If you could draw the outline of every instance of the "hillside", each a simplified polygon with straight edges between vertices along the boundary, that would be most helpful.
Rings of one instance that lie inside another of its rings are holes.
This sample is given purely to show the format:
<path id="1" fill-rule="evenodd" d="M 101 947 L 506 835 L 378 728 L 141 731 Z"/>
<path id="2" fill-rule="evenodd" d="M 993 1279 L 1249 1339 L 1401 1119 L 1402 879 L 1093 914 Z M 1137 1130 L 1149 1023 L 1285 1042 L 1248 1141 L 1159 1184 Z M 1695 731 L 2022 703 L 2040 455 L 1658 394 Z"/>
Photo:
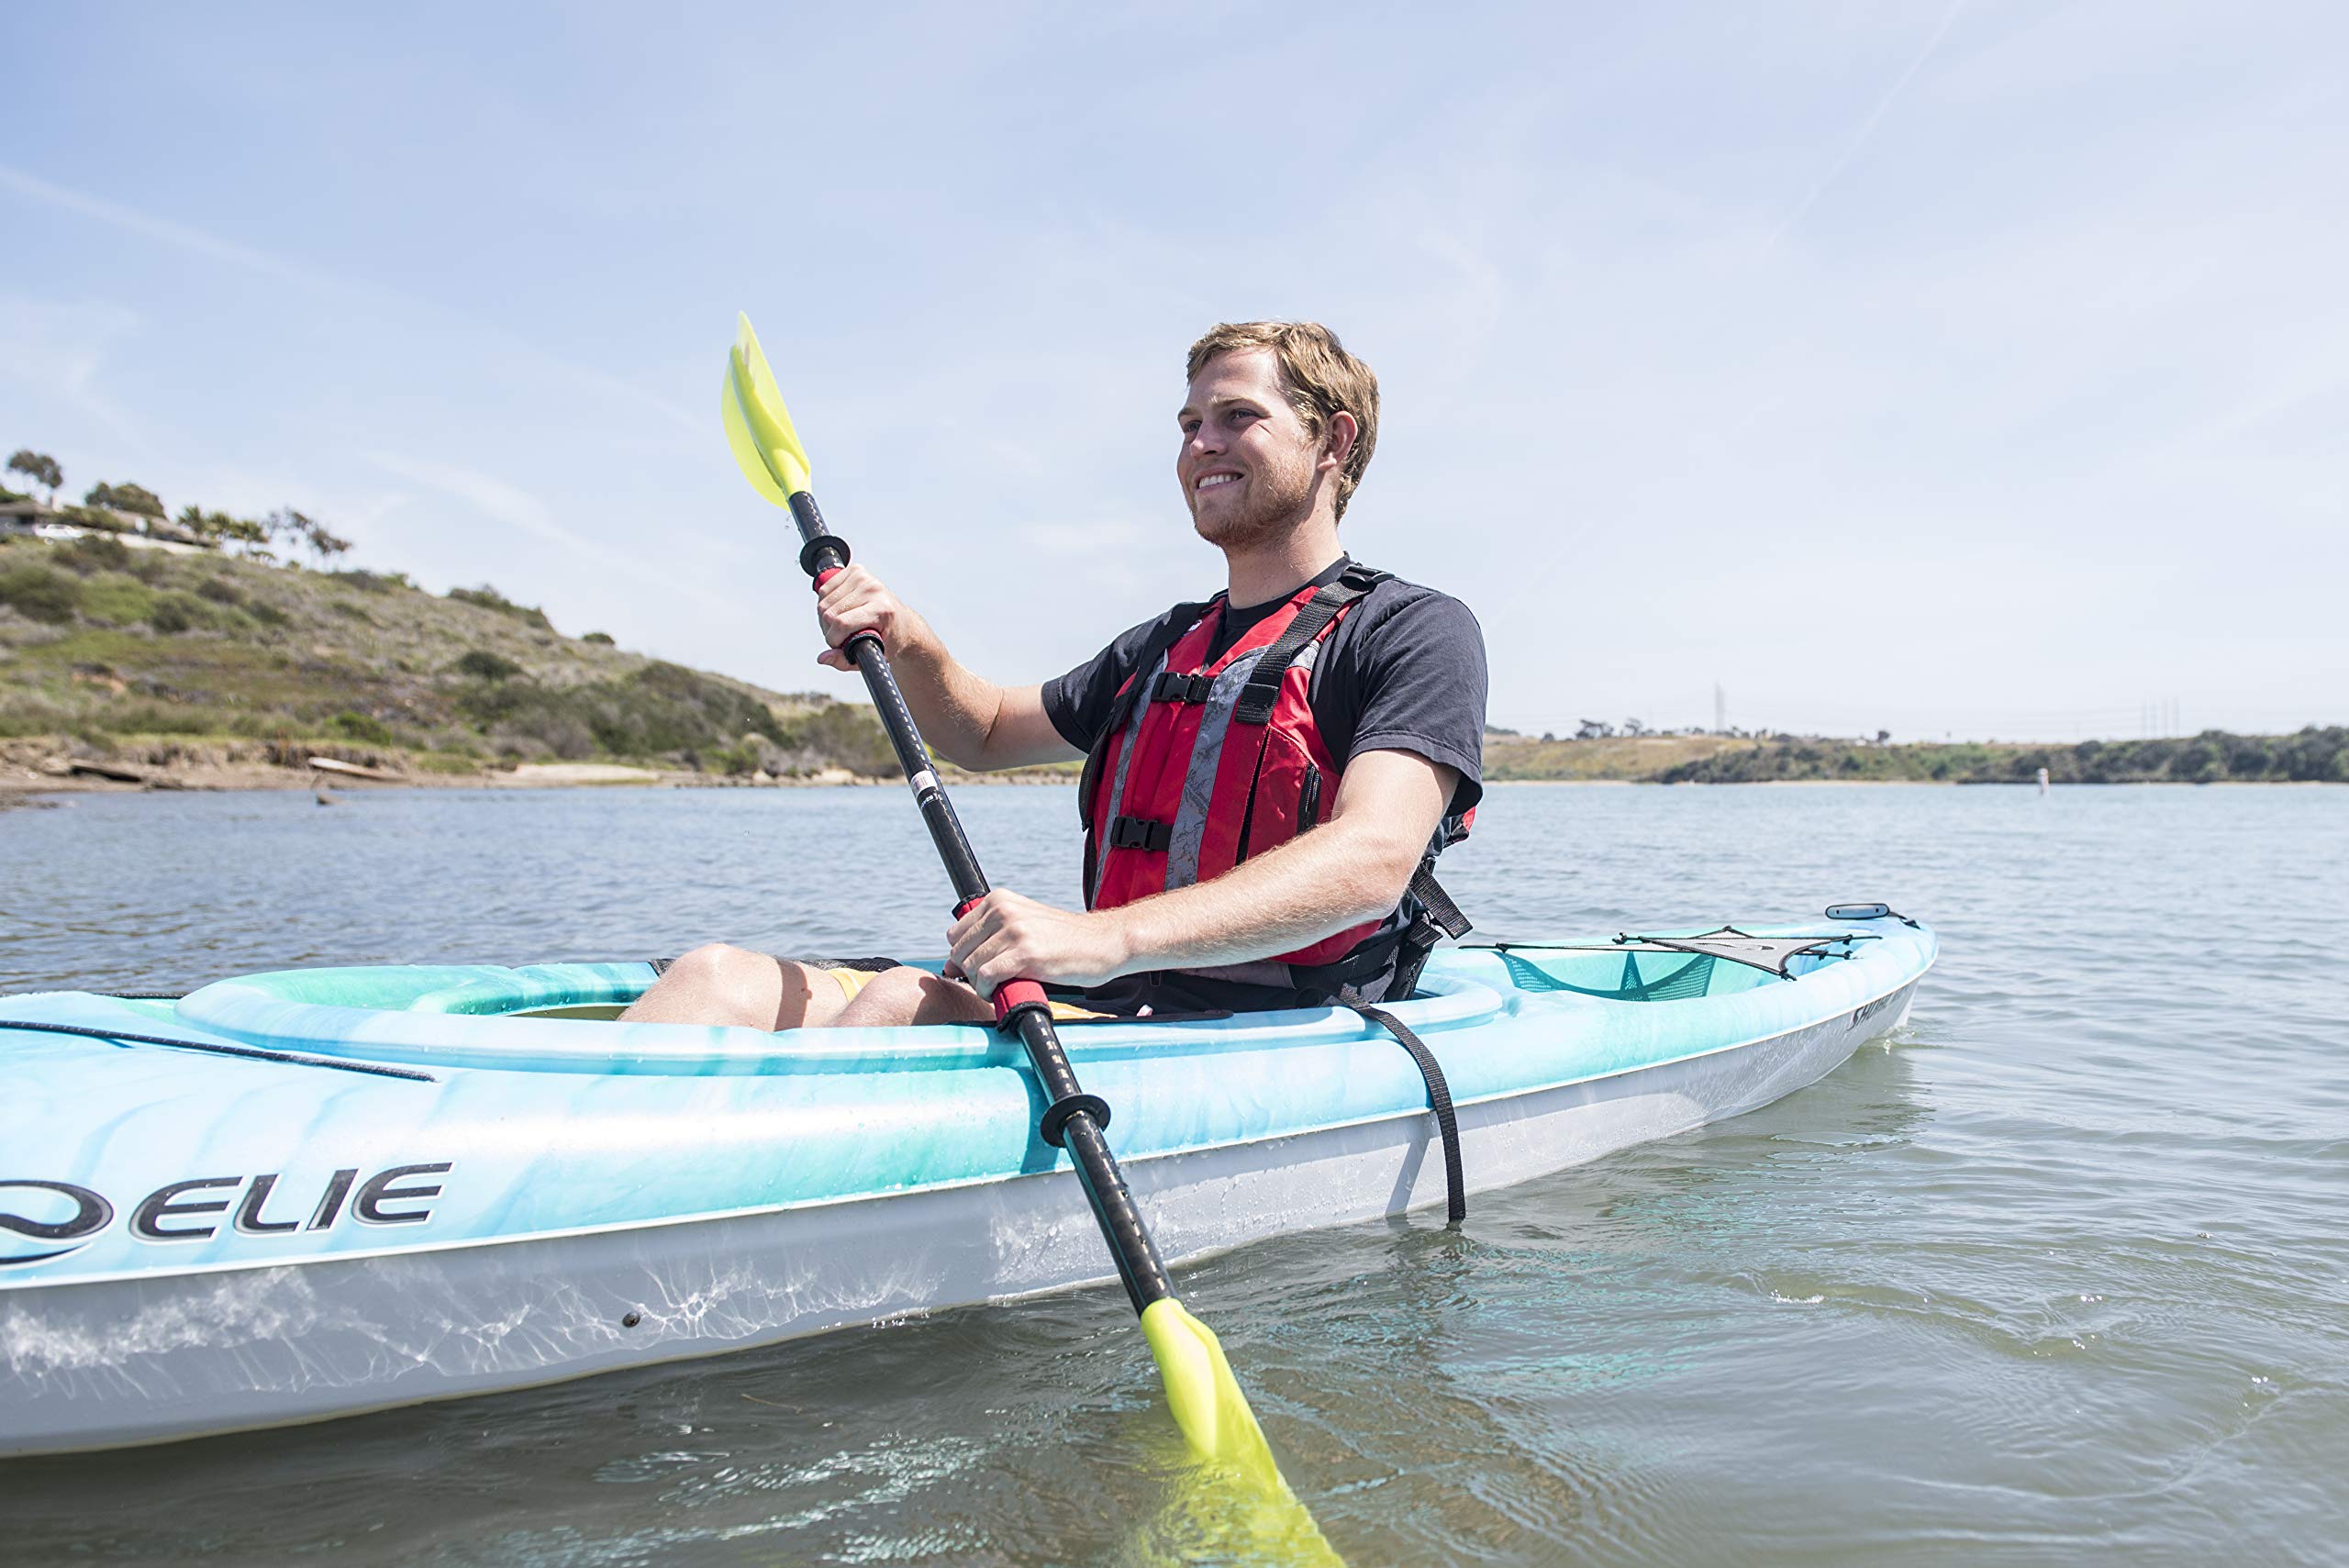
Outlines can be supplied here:
<path id="1" fill-rule="evenodd" d="M 95 536 L 61 544 L 18 537 L 0 543 L 0 738 L 71 737 L 84 752 L 124 753 L 160 738 L 264 746 L 283 761 L 291 750 L 318 751 L 407 773 L 471 773 L 527 762 L 609 762 L 729 776 L 893 773 L 895 763 L 871 709 L 813 694 L 785 695 L 624 651 L 600 634 L 564 636 L 540 612 L 484 588 L 432 595 L 396 574 L 311 571 L 212 554 L 171 554 Z"/>
<path id="2" fill-rule="evenodd" d="M 1872 744 L 1850 740 L 1786 737 L 1671 736 L 1551 741 L 1487 735 L 1485 758 L 1486 777 L 1495 781 L 1595 780 L 1666 784 L 1721 784 L 1822 781 L 1978 784 L 2034 782 L 2043 767 L 2054 784 L 2215 783 L 2349 783 L 2349 728 L 2311 726 L 2287 737 L 2240 736 L 2220 731 L 2170 739 L 2051 745 L 1996 742 Z"/>

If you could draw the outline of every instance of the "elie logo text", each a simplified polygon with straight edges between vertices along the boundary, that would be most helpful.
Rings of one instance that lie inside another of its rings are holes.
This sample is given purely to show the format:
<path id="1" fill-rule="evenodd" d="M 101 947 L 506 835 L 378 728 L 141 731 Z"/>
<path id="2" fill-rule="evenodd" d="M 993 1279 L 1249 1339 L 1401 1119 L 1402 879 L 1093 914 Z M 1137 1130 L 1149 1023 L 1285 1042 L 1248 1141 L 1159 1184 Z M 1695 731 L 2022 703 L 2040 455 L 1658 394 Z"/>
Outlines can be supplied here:
<path id="1" fill-rule="evenodd" d="M 315 1195 L 282 1189 L 280 1173 L 193 1178 L 166 1184 L 145 1195 L 130 1211 L 128 1230 L 139 1241 L 161 1243 L 208 1240 L 227 1223 L 239 1235 L 257 1237 L 331 1229 L 347 1213 L 362 1225 L 385 1226 L 426 1223 L 443 1186 L 431 1179 L 451 1172 L 451 1162 L 392 1166 L 362 1180 L 356 1167 L 336 1171 Z M 97 1191 L 76 1184 L 32 1178 L 0 1179 L 0 1230 L 34 1243 L 35 1251 L 0 1250 L 0 1267 L 40 1262 L 77 1251 L 104 1231 L 116 1217 L 116 1205 Z M 0 1234 L 0 1248 L 9 1247 L 7 1235 Z"/>

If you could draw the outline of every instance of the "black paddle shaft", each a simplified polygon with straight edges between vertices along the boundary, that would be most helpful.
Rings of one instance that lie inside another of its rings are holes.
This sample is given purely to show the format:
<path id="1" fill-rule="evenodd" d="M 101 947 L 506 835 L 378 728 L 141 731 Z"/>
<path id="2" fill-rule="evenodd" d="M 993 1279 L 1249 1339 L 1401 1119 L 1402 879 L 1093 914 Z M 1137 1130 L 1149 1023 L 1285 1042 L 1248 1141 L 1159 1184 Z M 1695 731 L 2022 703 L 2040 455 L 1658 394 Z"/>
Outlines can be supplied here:
<path id="1" fill-rule="evenodd" d="M 1136 1313 L 1174 1292 L 1106 1139 L 1107 1106 L 1082 1093 L 1039 990 L 1028 982 L 1011 982 L 1032 998 L 1007 1006 L 998 996 L 999 1028 L 1017 1030 L 1046 1097 L 1045 1135 L 1067 1150 Z M 852 635 L 841 649 L 861 674 L 954 890 L 958 916 L 990 889 L 905 702 L 879 636 L 865 630 Z M 818 588 L 849 562 L 847 543 L 829 531 L 811 494 L 799 490 L 789 496 L 790 510 L 803 540 L 800 563 Z"/>

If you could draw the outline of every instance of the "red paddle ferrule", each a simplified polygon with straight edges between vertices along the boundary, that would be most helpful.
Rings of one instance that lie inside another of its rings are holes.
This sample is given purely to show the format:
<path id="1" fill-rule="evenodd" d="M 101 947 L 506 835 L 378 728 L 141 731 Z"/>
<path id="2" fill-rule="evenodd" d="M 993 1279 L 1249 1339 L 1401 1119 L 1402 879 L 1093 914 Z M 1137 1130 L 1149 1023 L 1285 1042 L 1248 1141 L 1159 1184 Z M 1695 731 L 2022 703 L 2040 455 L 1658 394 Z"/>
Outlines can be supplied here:
<path id="1" fill-rule="evenodd" d="M 996 989 L 992 1000 L 998 1024 L 1008 1019 L 1015 1010 L 1024 1007 L 1041 1007 L 1049 1011 L 1050 1005 L 1043 987 L 1034 981 L 1021 979 L 1006 982 Z"/>
<path id="2" fill-rule="evenodd" d="M 815 591 L 820 592 L 824 585 L 833 577 L 839 574 L 844 568 L 838 566 L 832 566 L 825 569 L 815 574 L 812 580 L 812 586 Z"/>

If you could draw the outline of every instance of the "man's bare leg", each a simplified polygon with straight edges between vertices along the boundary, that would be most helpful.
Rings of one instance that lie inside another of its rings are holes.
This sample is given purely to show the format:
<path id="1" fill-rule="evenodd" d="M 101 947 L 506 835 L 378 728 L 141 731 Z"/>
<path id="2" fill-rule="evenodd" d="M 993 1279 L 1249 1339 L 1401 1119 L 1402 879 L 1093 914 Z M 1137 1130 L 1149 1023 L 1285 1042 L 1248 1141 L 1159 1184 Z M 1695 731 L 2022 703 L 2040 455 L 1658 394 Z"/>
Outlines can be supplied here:
<path id="1" fill-rule="evenodd" d="M 767 1031 L 832 1024 L 849 1001 L 841 984 L 825 972 L 795 962 L 722 944 L 707 944 L 682 955 L 620 1018 L 620 1021 L 749 1027 Z"/>
<path id="2" fill-rule="evenodd" d="M 865 1027 L 992 1020 L 993 1008 L 967 985 L 903 966 L 874 975 L 852 1000 L 830 973 L 812 966 L 724 944 L 709 944 L 684 954 L 620 1017 L 620 1021 L 732 1026 L 772 1031 L 798 1028 Z"/>
<path id="3" fill-rule="evenodd" d="M 831 1021 L 832 1027 L 884 1027 L 896 1025 L 994 1021 L 993 1007 L 967 984 L 909 967 L 899 967 L 875 975 Z"/>

